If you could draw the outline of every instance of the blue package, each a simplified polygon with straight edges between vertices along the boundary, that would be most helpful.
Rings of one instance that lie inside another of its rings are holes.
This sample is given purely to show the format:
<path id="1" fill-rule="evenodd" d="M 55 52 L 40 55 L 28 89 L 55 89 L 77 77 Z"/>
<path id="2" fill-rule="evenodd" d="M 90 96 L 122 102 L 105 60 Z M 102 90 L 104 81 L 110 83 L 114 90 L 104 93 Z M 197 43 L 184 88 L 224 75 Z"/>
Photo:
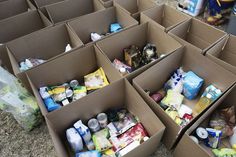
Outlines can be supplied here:
<path id="1" fill-rule="evenodd" d="M 58 104 L 56 103 L 55 103 L 51 97 L 49 97 L 43 100 L 46 107 L 49 113 L 50 112 L 56 110 L 62 107 Z"/>
<path id="2" fill-rule="evenodd" d="M 121 30 L 122 30 L 122 28 L 120 24 L 118 23 L 114 23 L 110 25 L 110 32 L 112 33 L 117 32 Z"/>
<path id="3" fill-rule="evenodd" d="M 95 150 L 91 151 L 84 152 L 78 153 L 77 152 L 75 157 L 101 157 L 101 153 Z"/>
<path id="4" fill-rule="evenodd" d="M 184 77 L 183 86 L 183 93 L 186 98 L 190 100 L 191 100 L 197 97 L 198 94 L 204 82 L 204 80 L 196 75 L 196 74 L 191 71 L 190 71 L 186 73 Z"/>

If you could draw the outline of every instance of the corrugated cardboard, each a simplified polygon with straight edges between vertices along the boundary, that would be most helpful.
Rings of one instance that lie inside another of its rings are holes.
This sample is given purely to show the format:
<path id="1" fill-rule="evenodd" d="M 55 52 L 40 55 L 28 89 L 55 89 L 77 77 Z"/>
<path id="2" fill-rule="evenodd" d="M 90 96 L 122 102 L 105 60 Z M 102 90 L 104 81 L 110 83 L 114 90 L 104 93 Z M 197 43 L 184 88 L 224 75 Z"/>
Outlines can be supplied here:
<path id="1" fill-rule="evenodd" d="M 236 74 L 236 40 L 236 36 L 230 35 L 226 38 L 225 38 L 210 49 L 206 52 L 206 56 L 210 58 L 212 60 L 226 69 L 230 71 L 235 74 Z"/>
<path id="2" fill-rule="evenodd" d="M 35 4 L 36 4 L 37 8 L 39 8 L 52 4 L 57 3 L 65 0 L 34 0 Z"/>
<path id="3" fill-rule="evenodd" d="M 227 36 L 226 33 L 220 30 L 201 21 L 197 19 L 191 19 L 180 24 L 174 28 L 170 31 L 168 33 L 181 43 L 181 44 L 186 45 L 190 44 L 202 50 L 202 53 L 204 53 L 210 48 L 213 46 L 223 38 Z"/>
<path id="4" fill-rule="evenodd" d="M 119 7 L 123 9 L 129 14 L 135 18 L 135 19 L 139 21 L 140 16 L 140 12 L 141 12 L 148 9 L 156 6 L 156 3 L 152 0 L 115 0 L 113 1 L 114 5 L 115 6 Z"/>
<path id="5" fill-rule="evenodd" d="M 161 28 L 166 32 L 167 32 L 181 23 L 190 19 L 191 17 L 185 14 L 180 12 L 173 8 L 167 5 L 163 4 L 164 5 L 157 6 L 149 9 L 143 12 L 141 12 L 140 19 L 140 23 L 153 22 L 157 26 Z"/>
<path id="6" fill-rule="evenodd" d="M 49 61 L 56 57 L 57 57 L 64 54 L 67 44 L 71 44 L 72 50 L 79 47 L 83 46 L 82 42 L 78 37 L 67 25 L 63 24 L 59 25 L 45 29 L 44 30 L 35 32 L 23 37 L 17 39 L 7 43 L 8 51 L 11 64 L 13 68 L 14 74 L 22 81 L 25 86 L 30 87 L 29 84 L 28 80 L 26 77 L 25 72 L 21 72 L 19 68 L 21 68 L 19 66 L 20 62 L 25 61 L 25 59 L 30 58 L 43 59 Z M 69 53 L 71 52 L 66 52 Z"/>
<path id="7" fill-rule="evenodd" d="M 18 14 L 26 12 L 31 10 L 35 10 L 36 9 L 32 3 L 28 0 L 8 0 L 6 1 L 0 2 L 0 20 L 14 16 Z"/>
<path id="8" fill-rule="evenodd" d="M 108 8 L 113 6 L 113 0 L 99 0 L 103 5 L 105 8 Z"/>
<path id="9" fill-rule="evenodd" d="M 171 53 L 177 49 L 181 47 L 181 45 L 172 38 L 165 33 L 164 31 L 150 23 L 145 23 L 147 24 L 142 24 L 129 29 L 119 33 L 109 38 L 107 38 L 101 41 L 96 44 L 101 51 L 107 56 L 110 61 L 111 65 L 114 59 L 118 59 L 122 61 L 124 61 L 124 54 L 123 52 L 124 48 L 128 48 L 132 45 L 136 45 L 137 46 L 142 50 L 143 47 L 148 43 L 152 43 L 156 44 L 158 54 L 159 52 L 167 55 Z M 130 80 L 153 65 L 159 61 L 164 58 L 160 58 L 153 62 L 148 64 L 134 71 L 126 76 L 129 80 Z M 118 70 L 117 71 L 119 74 Z"/>
<path id="10" fill-rule="evenodd" d="M 105 9 L 103 5 L 97 0 L 68 0 L 64 1 L 49 5 L 45 6 L 46 9 L 51 20 L 54 24 L 59 24 L 57 23 L 65 22 L 74 18 L 78 17 L 95 12 L 99 10 L 101 10 Z"/>
<path id="11" fill-rule="evenodd" d="M 166 131 L 163 138 L 163 142 L 166 146 L 169 149 L 173 148 L 187 128 L 189 128 L 207 109 L 205 110 L 191 121 L 188 125 L 181 130 L 180 126 L 176 124 L 154 100 L 148 95 L 146 93 L 144 90 L 148 90 L 152 93 L 159 90 L 163 88 L 164 84 L 169 78 L 176 69 L 182 66 L 185 71 L 191 70 L 195 73 L 200 77 L 204 79 L 204 84 L 198 96 L 195 100 L 190 101 L 185 98 L 182 104 L 185 104 L 192 108 L 193 108 L 202 94 L 204 90 L 208 85 L 213 84 L 224 92 L 228 90 L 236 81 L 236 76 L 210 60 L 199 53 L 199 50 L 189 46 L 185 46 L 185 47 L 171 54 L 138 76 L 133 80 L 133 86 L 137 89 L 144 99 L 158 116 L 166 126 Z M 214 104 L 209 106 L 215 105 Z"/>
<path id="12" fill-rule="evenodd" d="M 68 82 L 75 79 L 82 81 L 84 76 L 96 70 L 101 67 L 103 68 L 108 79 L 110 83 L 111 83 L 121 78 L 117 75 L 115 69 L 110 65 L 108 61 L 104 56 L 95 46 L 91 45 L 80 49 L 77 49 L 69 53 L 60 56 L 46 63 L 34 68 L 27 71 L 26 73 L 28 76 L 30 84 L 35 95 L 43 115 L 49 114 L 48 113 L 38 91 L 39 88 L 44 86 L 51 85 L 64 84 L 62 83 Z"/>
<path id="13" fill-rule="evenodd" d="M 67 142 L 66 143 L 65 131 L 75 123 L 76 121 L 81 120 L 86 124 L 89 119 L 97 115 L 97 114 L 113 108 L 125 108 L 132 113 L 138 117 L 148 133 L 151 138 L 130 152 L 123 157 L 146 157 L 153 153 L 156 149 L 159 144 L 165 129 L 164 125 L 162 123 L 139 95 L 129 83 L 127 80 L 122 79 L 96 92 L 92 93 L 86 97 L 70 105 L 66 106 L 62 109 L 49 114 L 45 117 L 52 137 L 55 148 L 59 157 L 65 157 L 74 156 L 71 151 Z M 111 96 L 113 97 L 108 97 L 111 93 L 116 93 Z"/>
<path id="14" fill-rule="evenodd" d="M 93 13 L 84 16 L 69 22 L 68 21 L 68 25 L 72 28 L 82 41 L 84 44 L 93 43 L 95 43 L 91 41 L 91 36 L 90 36 L 92 32 L 95 32 L 99 34 L 105 34 L 110 31 L 110 24 L 119 22 L 118 23 L 123 27 L 123 30 L 125 30 L 138 24 L 139 23 L 125 12 L 119 8 L 111 7 L 111 8 Z M 104 38 L 112 35 L 116 33 L 111 33 L 113 34 L 106 35 Z"/>
<path id="15" fill-rule="evenodd" d="M 0 21 L 0 44 L 3 44 L 10 41 L 25 35 L 29 34 L 33 32 L 44 28 L 52 25 L 48 19 L 39 11 L 35 11 L 37 10 L 33 11 L 32 11 L 20 14 L 13 17 L 8 18 Z M 10 63 L 9 57 L 8 57 L 6 49 L 4 48 L 5 49 L 0 49 L 0 60 L 2 60 L 3 64 L 7 66 L 9 66 L 8 69 L 12 69 L 9 63 Z"/>
<path id="16" fill-rule="evenodd" d="M 181 139 L 174 152 L 174 157 L 188 157 L 190 152 L 195 152 L 190 155 L 193 157 L 200 157 L 198 156 L 205 157 L 214 157 L 210 149 L 205 146 L 197 144 L 190 138 L 191 133 L 195 130 L 200 126 L 205 127 L 207 127 L 209 123 L 208 123 L 211 116 L 216 109 L 221 108 L 225 108 L 227 104 L 227 106 L 235 106 L 236 99 L 235 94 L 236 96 L 236 85 L 230 89 L 226 94 L 219 99 L 219 101 L 200 117 L 194 124 L 194 125 L 187 130 L 182 139 Z"/>

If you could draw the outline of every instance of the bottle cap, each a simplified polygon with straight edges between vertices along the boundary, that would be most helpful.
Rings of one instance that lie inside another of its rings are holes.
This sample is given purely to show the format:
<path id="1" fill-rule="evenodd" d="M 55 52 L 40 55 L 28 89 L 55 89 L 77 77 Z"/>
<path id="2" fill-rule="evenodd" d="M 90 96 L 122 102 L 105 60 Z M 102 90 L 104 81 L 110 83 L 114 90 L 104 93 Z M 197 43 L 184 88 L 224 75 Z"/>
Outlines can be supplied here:
<path id="1" fill-rule="evenodd" d="M 121 68 L 119 69 L 120 73 L 125 73 L 126 71 L 126 69 L 125 68 Z"/>

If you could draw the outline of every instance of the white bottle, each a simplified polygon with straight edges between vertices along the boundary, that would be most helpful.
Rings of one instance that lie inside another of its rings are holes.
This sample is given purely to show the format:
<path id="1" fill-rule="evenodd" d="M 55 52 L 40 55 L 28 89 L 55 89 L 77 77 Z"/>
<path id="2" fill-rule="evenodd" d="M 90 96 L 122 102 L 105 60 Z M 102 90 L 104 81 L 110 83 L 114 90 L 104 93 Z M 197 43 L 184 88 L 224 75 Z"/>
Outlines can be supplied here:
<path id="1" fill-rule="evenodd" d="M 83 142 L 81 137 L 78 132 L 77 132 L 75 128 L 70 128 L 66 130 L 66 135 L 67 139 L 73 150 L 77 153 L 81 151 L 82 149 L 83 151 Z"/>
<path id="2" fill-rule="evenodd" d="M 83 124 L 81 120 L 77 121 L 74 125 L 74 126 L 80 135 L 83 139 L 85 143 L 87 143 L 91 141 L 91 133 L 88 127 Z"/>

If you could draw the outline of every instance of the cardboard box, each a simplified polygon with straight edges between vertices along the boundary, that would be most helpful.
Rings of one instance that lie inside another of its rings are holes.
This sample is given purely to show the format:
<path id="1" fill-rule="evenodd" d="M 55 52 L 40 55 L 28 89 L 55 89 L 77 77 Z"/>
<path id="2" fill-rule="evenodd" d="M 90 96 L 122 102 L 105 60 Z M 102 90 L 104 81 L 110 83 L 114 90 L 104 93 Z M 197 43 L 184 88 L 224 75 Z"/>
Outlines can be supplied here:
<path id="1" fill-rule="evenodd" d="M 42 65 L 29 70 L 26 73 L 29 79 L 30 84 L 35 95 L 43 115 L 49 114 L 48 113 L 40 95 L 38 91 L 40 87 L 51 85 L 55 85 L 62 84 L 66 82 L 70 82 L 72 80 L 76 79 L 80 81 L 83 81 L 84 76 L 90 73 L 95 71 L 99 68 L 102 67 L 110 83 L 111 83 L 121 78 L 117 75 L 115 69 L 111 66 L 106 58 L 95 46 L 91 45 L 80 49 L 77 49 L 71 52 L 58 57 Z"/>
<path id="2" fill-rule="evenodd" d="M 110 61 L 111 65 L 114 59 L 118 59 L 122 61 L 124 61 L 124 54 L 123 52 L 124 48 L 128 48 L 132 45 L 136 45 L 137 46 L 142 50 L 144 46 L 148 43 L 152 43 L 156 45 L 158 54 L 159 53 L 165 54 L 167 55 L 173 52 L 177 49 L 181 47 L 181 45 L 167 34 L 159 28 L 150 23 L 145 23 L 147 24 L 142 24 L 129 29 L 119 33 L 113 36 L 96 43 L 96 44 L 101 51 L 107 56 Z M 159 61 L 164 58 L 159 58 L 159 59 L 140 68 L 125 76 L 130 80 L 131 80 L 139 74 L 147 69 Z M 118 70 L 116 71 L 122 76 L 119 72 Z"/>
<path id="3" fill-rule="evenodd" d="M 44 28 L 52 25 L 48 19 L 39 11 L 35 11 L 37 10 L 33 11 L 32 11 L 20 14 L 13 17 L 8 18 L 0 21 L 0 45 L 25 35 L 29 34 L 33 32 Z M 8 66 L 8 69 L 12 69 L 10 65 L 10 61 L 8 56 L 6 52 L 7 52 L 5 46 L 3 46 L 3 50 L 1 47 L 0 52 L 0 60 L 2 60 L 4 65 Z"/>
<path id="4" fill-rule="evenodd" d="M 30 11 L 30 10 L 34 10 L 36 9 L 32 3 L 28 0 L 8 0 L 6 1 L 1 2 L 0 0 L 0 20 L 4 20 L 3 19 L 11 17 L 16 15 L 19 14 Z"/>
<path id="5" fill-rule="evenodd" d="M 156 149 L 159 144 L 163 134 L 165 128 L 163 124 L 134 89 L 126 80 L 122 79 L 96 92 L 89 95 L 83 99 L 52 113 L 48 114 L 46 117 L 47 122 L 57 153 L 59 157 L 66 157 L 73 156 L 69 145 L 66 141 L 65 132 L 69 127 L 73 126 L 74 123 L 80 119 L 86 124 L 89 119 L 97 115 L 97 114 L 113 108 L 125 108 L 132 113 L 138 117 L 151 138 L 124 156 L 127 157 L 136 157 L 140 156 L 145 157 L 150 155 L 157 150 Z M 114 92 L 117 94 L 113 94 L 111 98 L 107 97 L 109 95 Z"/>
<path id="6" fill-rule="evenodd" d="M 110 24 L 119 22 L 118 23 L 123 27 L 123 30 L 125 30 L 138 24 L 139 23 L 125 12 L 119 8 L 112 7 L 105 10 L 100 11 L 81 17 L 72 21 L 68 22 L 68 25 L 72 28 L 82 41 L 84 44 L 95 43 L 91 41 L 91 32 L 95 32 L 99 34 L 105 34 L 110 31 Z M 116 33 L 111 33 L 113 34 L 106 35 L 104 38 L 111 36 L 112 35 Z"/>
<path id="7" fill-rule="evenodd" d="M 236 85 L 230 89 L 226 94 L 222 96 L 218 102 L 213 106 L 203 115 L 197 120 L 191 128 L 189 128 L 183 136 L 183 137 L 177 146 L 174 152 L 174 156 L 177 157 L 188 157 L 190 152 L 195 152 L 190 155 L 193 157 L 200 157 L 198 156 L 205 157 L 214 157 L 213 153 L 212 153 L 210 148 L 207 147 L 203 144 L 200 145 L 195 143 L 190 137 L 191 134 L 199 127 L 207 127 L 209 123 L 209 120 L 211 116 L 217 109 L 221 109 L 235 105 L 236 99 L 235 94 L 236 96 Z M 227 139 L 226 139 L 222 141 L 226 146 L 228 144 Z M 236 111 L 235 109 L 235 113 L 236 115 Z"/>
<path id="8" fill-rule="evenodd" d="M 135 18 L 135 19 L 139 21 L 140 16 L 140 12 L 141 12 L 148 9 L 156 6 L 156 3 L 152 0 L 114 0 L 113 2 L 114 6 L 119 7 L 123 9 L 129 14 Z"/>
<path id="9" fill-rule="evenodd" d="M 83 46 L 82 42 L 78 37 L 67 25 L 63 24 L 61 25 L 56 25 L 58 26 L 48 28 L 41 31 L 38 31 L 12 41 L 7 43 L 8 53 L 13 70 L 15 75 L 22 81 L 24 85 L 30 89 L 29 83 L 27 77 L 26 79 L 25 70 L 24 72 L 20 71 L 20 65 L 19 67 L 20 62 L 25 61 L 25 59 L 32 58 L 37 59 L 41 59 L 49 61 L 56 57 L 57 57 L 64 54 L 67 44 L 71 45 L 72 49 L 69 53 L 74 49 Z"/>
<path id="10" fill-rule="evenodd" d="M 39 8 L 52 4 L 57 3 L 65 0 L 34 0 L 34 2 L 37 7 L 38 8 Z"/>
<path id="11" fill-rule="evenodd" d="M 186 45 L 190 44 L 202 50 L 202 53 L 204 53 L 210 48 L 213 46 L 223 38 L 226 37 L 226 33 L 225 32 L 220 30 L 201 21 L 196 19 L 191 19 L 180 24 L 174 28 L 170 31 L 168 33 L 181 43 L 181 44 Z"/>
<path id="12" fill-rule="evenodd" d="M 97 0 L 68 0 L 64 1 L 49 5 L 45 6 L 46 9 L 51 21 L 55 24 L 62 23 L 60 22 L 65 22 L 74 18 L 78 17 L 95 12 L 99 10 L 101 10 L 105 9 L 103 5 Z"/>
<path id="13" fill-rule="evenodd" d="M 113 6 L 113 0 L 99 0 L 103 5 L 105 8 L 108 8 Z"/>
<path id="14" fill-rule="evenodd" d="M 235 74 L 236 74 L 236 45 L 234 45 L 236 42 L 236 36 L 230 35 L 229 36 L 218 43 L 206 52 L 206 56 L 212 60 L 213 61 Z"/>
<path id="15" fill-rule="evenodd" d="M 188 127 L 189 128 L 209 107 L 214 105 L 214 103 L 207 108 L 200 114 L 193 119 L 190 123 L 181 129 L 181 128 L 160 106 L 143 90 L 148 90 L 152 93 L 157 91 L 163 88 L 165 83 L 170 77 L 176 69 L 182 66 L 185 72 L 191 70 L 200 77 L 204 79 L 204 84 L 199 93 L 197 98 L 191 101 L 184 98 L 183 104 L 184 104 L 193 109 L 206 87 L 212 84 L 222 90 L 222 92 L 226 92 L 236 81 L 236 76 L 210 60 L 199 53 L 199 50 L 194 47 L 189 46 L 185 46 L 184 48 L 177 50 L 144 72 L 138 76 L 132 81 L 134 86 L 162 121 L 166 127 L 166 131 L 163 138 L 163 142 L 168 149 L 172 149 L 176 144 Z"/>
<path id="16" fill-rule="evenodd" d="M 153 22 L 157 26 L 161 28 L 166 32 L 167 32 L 181 23 L 190 19 L 191 17 L 178 11 L 175 9 L 165 4 L 158 6 L 149 9 L 143 12 L 141 12 L 140 19 L 140 23 Z"/>

